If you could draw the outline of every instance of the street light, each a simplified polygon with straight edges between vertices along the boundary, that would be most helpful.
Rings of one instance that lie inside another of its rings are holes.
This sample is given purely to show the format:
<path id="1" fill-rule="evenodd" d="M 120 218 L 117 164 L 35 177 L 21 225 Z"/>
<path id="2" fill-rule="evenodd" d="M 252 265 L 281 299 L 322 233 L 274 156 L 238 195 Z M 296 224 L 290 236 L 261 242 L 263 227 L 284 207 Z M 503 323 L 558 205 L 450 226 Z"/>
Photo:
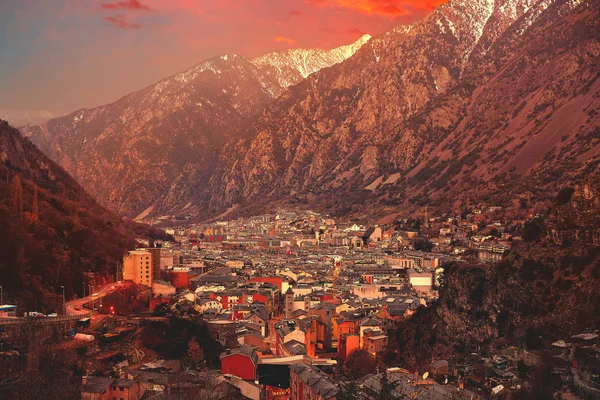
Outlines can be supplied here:
<path id="1" fill-rule="evenodd" d="M 63 314 L 66 315 L 66 311 L 65 294 L 65 287 L 63 286 L 61 286 L 62 290 L 63 302 Z"/>
<path id="2" fill-rule="evenodd" d="M 3 305 L 3 288 L 4 287 L 0 286 L 0 305 Z"/>

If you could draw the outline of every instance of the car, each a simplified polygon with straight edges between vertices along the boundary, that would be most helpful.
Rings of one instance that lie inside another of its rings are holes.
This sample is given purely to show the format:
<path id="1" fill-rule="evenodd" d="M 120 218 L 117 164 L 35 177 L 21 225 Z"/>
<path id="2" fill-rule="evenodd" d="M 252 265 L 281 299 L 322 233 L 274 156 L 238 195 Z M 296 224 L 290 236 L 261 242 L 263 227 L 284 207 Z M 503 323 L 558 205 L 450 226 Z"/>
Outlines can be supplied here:
<path id="1" fill-rule="evenodd" d="M 94 297 L 97 297 L 98 295 L 97 291 L 96 293 L 94 293 L 90 296 Z"/>
<path id="2" fill-rule="evenodd" d="M 39 318 L 44 317 L 44 315 L 43 313 L 32 311 L 34 312 L 29 312 L 25 315 L 29 317 Z"/>
<path id="3" fill-rule="evenodd" d="M 81 306 L 75 306 L 74 309 L 77 310 L 81 310 Z"/>
<path id="4" fill-rule="evenodd" d="M 51 314 L 47 314 L 46 317 L 58 317 L 58 314 L 56 313 L 49 313 Z"/>

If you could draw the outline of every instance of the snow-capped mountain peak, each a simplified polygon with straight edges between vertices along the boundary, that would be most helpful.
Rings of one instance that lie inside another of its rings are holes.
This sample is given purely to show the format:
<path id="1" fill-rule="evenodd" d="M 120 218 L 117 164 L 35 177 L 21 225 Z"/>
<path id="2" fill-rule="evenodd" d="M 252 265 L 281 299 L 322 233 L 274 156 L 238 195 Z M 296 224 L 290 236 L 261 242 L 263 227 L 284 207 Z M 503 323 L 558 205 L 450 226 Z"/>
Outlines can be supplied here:
<path id="1" fill-rule="evenodd" d="M 371 39 L 371 35 L 365 34 L 358 40 L 352 44 L 338 47 L 330 50 L 316 49 L 294 49 L 270 53 L 250 61 L 258 67 L 268 69 L 277 76 L 277 78 L 282 86 L 288 87 L 297 83 L 312 74 L 320 70 L 342 62 L 354 55 L 361 47 Z"/>

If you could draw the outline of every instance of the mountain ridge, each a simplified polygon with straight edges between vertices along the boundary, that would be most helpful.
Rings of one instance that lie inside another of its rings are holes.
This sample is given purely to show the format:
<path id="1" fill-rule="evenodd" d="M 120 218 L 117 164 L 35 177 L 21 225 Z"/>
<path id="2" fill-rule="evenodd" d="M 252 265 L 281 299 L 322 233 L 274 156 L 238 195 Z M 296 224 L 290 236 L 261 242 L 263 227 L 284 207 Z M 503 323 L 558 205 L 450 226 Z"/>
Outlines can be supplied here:
<path id="1" fill-rule="evenodd" d="M 282 60 L 271 62 L 268 54 L 256 64 L 244 57 L 231 54 L 214 57 L 107 105 L 89 109 L 82 109 L 60 118 L 54 119 L 41 126 L 28 126 L 21 128 L 22 133 L 38 145 L 40 149 L 69 171 L 103 204 L 124 215 L 133 217 L 150 213 L 158 200 L 169 191 L 173 196 L 191 198 L 197 190 L 198 181 L 208 180 L 224 142 L 247 119 L 261 113 L 264 108 L 287 89 L 285 85 L 303 79 L 302 73 L 291 67 L 282 72 L 274 66 Z M 332 50 L 299 50 L 277 54 L 303 54 L 312 69 L 326 68 L 361 46 L 368 39 L 364 37 L 352 45 Z M 162 208 L 168 208 L 177 199 L 166 201 Z"/>
<path id="2" fill-rule="evenodd" d="M 544 201 L 559 186 L 599 164 L 596 133 L 600 122 L 593 110 L 598 108 L 598 42 L 597 5 L 590 1 L 538 0 L 453 0 L 437 8 L 424 19 L 409 26 L 399 26 L 364 43 L 350 58 L 314 73 L 281 93 L 275 100 L 261 104 L 262 111 L 245 118 L 216 114 L 224 123 L 222 141 L 198 148 L 204 152 L 210 147 L 210 156 L 175 169 L 169 182 L 148 196 L 145 188 L 137 188 L 147 200 L 140 215 L 142 200 L 130 195 L 125 201 L 120 187 L 111 198 L 101 197 L 102 202 L 113 206 L 133 202 L 139 218 L 184 213 L 204 219 L 231 210 L 254 212 L 278 204 L 325 209 L 337 214 L 383 216 L 426 206 L 444 206 L 450 199 L 461 203 L 495 200 L 507 205 L 516 197 L 535 190 L 534 201 Z M 180 145 L 170 147 L 173 153 L 193 147 L 184 137 Z M 102 192 L 112 190 L 107 181 L 94 185 Z M 563 116 L 570 112 L 573 119 L 568 125 Z M 129 181 L 140 179 L 141 172 L 135 172 Z M 85 178 L 95 179 L 93 171 L 88 171 Z M 188 127 L 189 123 L 177 120 L 180 125 Z"/>

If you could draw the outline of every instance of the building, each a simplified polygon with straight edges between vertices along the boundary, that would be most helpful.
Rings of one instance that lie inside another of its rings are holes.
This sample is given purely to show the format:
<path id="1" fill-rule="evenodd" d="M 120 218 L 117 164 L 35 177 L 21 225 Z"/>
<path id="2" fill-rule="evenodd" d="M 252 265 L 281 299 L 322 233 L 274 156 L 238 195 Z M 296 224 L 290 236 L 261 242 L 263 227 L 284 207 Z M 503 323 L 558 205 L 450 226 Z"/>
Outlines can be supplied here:
<path id="1" fill-rule="evenodd" d="M 388 344 L 388 336 L 381 334 L 381 332 L 372 332 L 374 333 L 365 335 L 365 344 L 364 349 L 369 353 L 375 357 L 380 353 L 384 351 Z"/>
<path id="2" fill-rule="evenodd" d="M 360 348 L 360 335 L 353 333 L 346 333 L 348 334 L 343 334 L 339 337 L 338 344 L 338 353 L 339 357 L 345 360 L 352 352 Z"/>
<path id="3" fill-rule="evenodd" d="M 173 270 L 169 272 L 169 279 L 171 283 L 175 288 L 180 289 L 190 289 L 190 283 L 192 279 L 201 273 L 193 270 L 182 269 L 180 270 Z"/>
<path id="4" fill-rule="evenodd" d="M 430 272 L 420 272 L 414 269 L 410 269 L 408 272 L 408 279 L 410 284 L 416 291 L 421 292 L 428 292 L 432 290 L 433 280 L 433 274 Z"/>
<path id="5" fill-rule="evenodd" d="M 152 282 L 152 296 L 168 297 L 176 293 L 176 288 L 168 282 L 158 279 L 157 279 Z"/>
<path id="6" fill-rule="evenodd" d="M 0 305 L 0 317 L 16 317 L 17 306 L 15 305 Z"/>
<path id="7" fill-rule="evenodd" d="M 152 253 L 145 250 L 137 250 L 129 251 L 123 258 L 123 280 L 132 281 L 137 284 L 141 284 L 152 288 L 153 276 L 153 270 Z"/>
<path id="8" fill-rule="evenodd" d="M 315 368 L 304 364 L 295 364 L 290 366 L 290 400 L 323 400 L 334 399 L 339 390 L 337 386 L 328 379 L 327 375 Z"/>
<path id="9" fill-rule="evenodd" d="M 294 303 L 294 292 L 290 286 L 287 291 L 285 293 L 285 316 L 286 318 L 290 318 L 293 311 L 294 311 L 293 307 Z"/>
<path id="10" fill-rule="evenodd" d="M 130 379 L 117 379 L 108 377 L 82 376 L 81 399 L 84 400 L 137 400 L 141 398 L 140 384 L 136 380 Z"/>
<path id="11" fill-rule="evenodd" d="M 81 398 L 83 400 L 112 400 L 111 391 L 111 384 L 116 380 L 113 378 L 105 377 L 87 376 L 82 377 Z"/>
<path id="12" fill-rule="evenodd" d="M 143 249 L 151 254 L 151 263 L 153 279 L 160 279 L 161 275 L 161 266 L 162 248 L 156 248 L 147 248 Z"/>
<path id="13" fill-rule="evenodd" d="M 242 379 L 254 381 L 256 376 L 256 370 L 259 358 L 254 347 L 244 344 L 244 345 L 222 354 L 221 356 L 222 374 L 228 374 L 236 376 Z"/>

